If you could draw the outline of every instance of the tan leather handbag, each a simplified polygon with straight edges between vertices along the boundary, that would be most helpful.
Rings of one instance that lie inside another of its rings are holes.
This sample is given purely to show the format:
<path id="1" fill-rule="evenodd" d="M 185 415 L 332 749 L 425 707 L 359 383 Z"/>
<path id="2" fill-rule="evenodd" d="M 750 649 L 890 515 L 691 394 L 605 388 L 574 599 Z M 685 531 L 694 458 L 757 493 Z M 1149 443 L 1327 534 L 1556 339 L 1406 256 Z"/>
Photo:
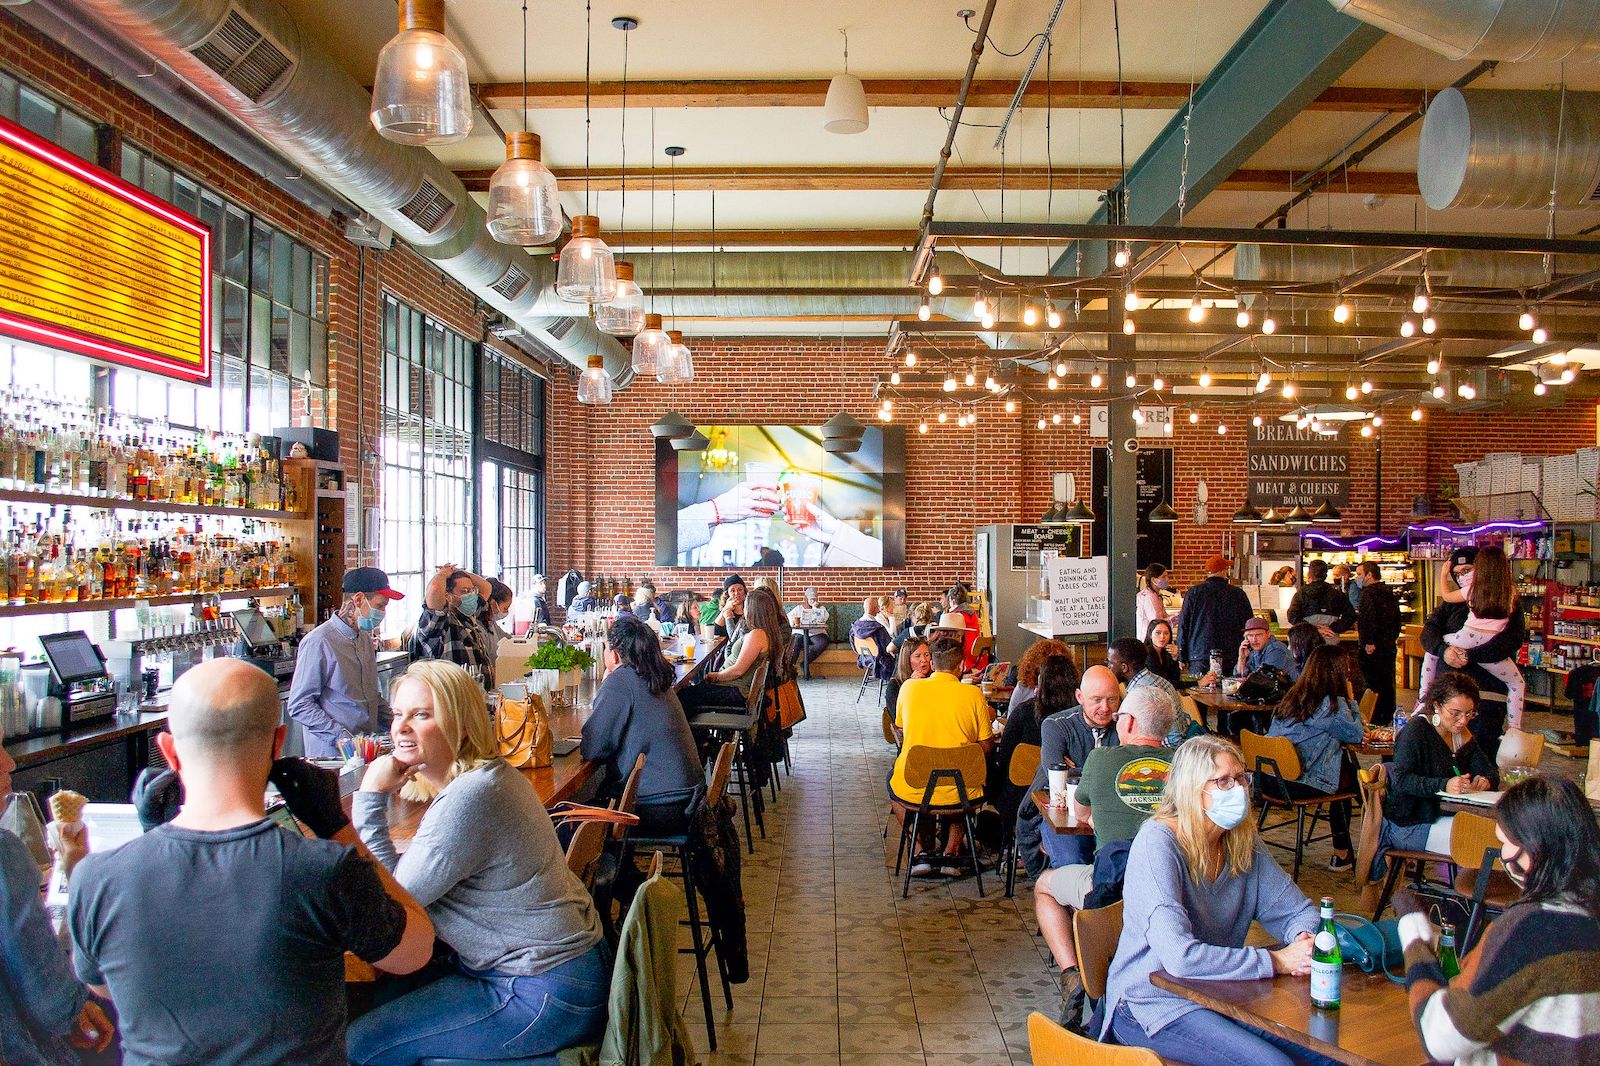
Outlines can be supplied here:
<path id="1" fill-rule="evenodd" d="M 537 694 L 529 693 L 526 700 L 502 700 L 495 722 L 495 727 L 500 756 L 516 768 L 538 768 L 553 765 L 553 740 L 548 713 L 542 700 Z"/>

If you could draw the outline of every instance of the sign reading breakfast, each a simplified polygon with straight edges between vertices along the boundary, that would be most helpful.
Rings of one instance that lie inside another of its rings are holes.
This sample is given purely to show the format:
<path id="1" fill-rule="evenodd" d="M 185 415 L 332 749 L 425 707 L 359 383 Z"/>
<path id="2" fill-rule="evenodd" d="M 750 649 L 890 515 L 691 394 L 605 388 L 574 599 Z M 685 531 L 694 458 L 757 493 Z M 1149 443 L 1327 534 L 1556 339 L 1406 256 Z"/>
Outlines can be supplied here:
<path id="1" fill-rule="evenodd" d="M 0 334 L 140 370 L 202 384 L 210 381 L 211 277 L 209 229 L 202 222 L 0 118 Z"/>
<path id="2" fill-rule="evenodd" d="M 1343 423 L 1329 423 L 1324 428 L 1333 432 L 1320 432 L 1310 427 L 1298 428 L 1295 423 L 1272 420 L 1250 428 L 1248 442 L 1249 500 L 1253 507 L 1291 509 L 1297 504 L 1311 510 L 1328 500 L 1341 509 L 1348 504 L 1350 487 L 1350 452 L 1345 439 Z"/>

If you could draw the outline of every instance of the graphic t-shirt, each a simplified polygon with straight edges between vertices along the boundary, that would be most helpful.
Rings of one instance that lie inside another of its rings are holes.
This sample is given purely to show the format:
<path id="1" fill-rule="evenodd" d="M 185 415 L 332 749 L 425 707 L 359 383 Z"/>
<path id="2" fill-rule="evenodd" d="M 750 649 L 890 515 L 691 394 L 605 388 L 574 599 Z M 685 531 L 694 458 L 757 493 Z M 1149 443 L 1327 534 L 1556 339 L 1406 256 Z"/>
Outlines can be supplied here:
<path id="1" fill-rule="evenodd" d="M 1077 793 L 1077 801 L 1092 809 L 1097 848 L 1118 840 L 1131 840 L 1160 803 L 1175 752 L 1175 748 L 1141 745 L 1123 745 L 1094 749 L 1085 761 Z"/>

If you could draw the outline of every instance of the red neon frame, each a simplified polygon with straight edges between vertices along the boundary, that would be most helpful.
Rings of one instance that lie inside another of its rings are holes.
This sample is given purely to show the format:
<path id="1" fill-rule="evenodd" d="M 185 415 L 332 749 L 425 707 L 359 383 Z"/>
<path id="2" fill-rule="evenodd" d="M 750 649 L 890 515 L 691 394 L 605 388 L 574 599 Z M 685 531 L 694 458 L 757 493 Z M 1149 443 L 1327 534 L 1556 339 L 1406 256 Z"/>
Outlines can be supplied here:
<path id="1" fill-rule="evenodd" d="M 161 219 L 196 237 L 201 251 L 201 310 L 198 343 L 200 363 L 196 365 L 128 344 L 96 336 L 91 333 L 0 310 L 0 333 L 124 366 L 198 384 L 211 384 L 212 282 L 210 230 L 206 224 L 116 176 L 89 164 L 0 116 L 0 141 L 53 167 L 94 186 L 130 206 Z"/>

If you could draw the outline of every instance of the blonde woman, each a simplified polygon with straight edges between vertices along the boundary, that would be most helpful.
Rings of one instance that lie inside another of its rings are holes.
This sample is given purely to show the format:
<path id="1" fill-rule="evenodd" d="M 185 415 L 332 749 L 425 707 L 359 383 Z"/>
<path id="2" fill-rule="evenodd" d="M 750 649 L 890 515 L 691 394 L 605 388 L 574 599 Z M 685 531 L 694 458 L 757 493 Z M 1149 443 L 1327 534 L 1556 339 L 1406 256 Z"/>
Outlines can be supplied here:
<path id="1" fill-rule="evenodd" d="M 349 1029 L 349 1056 L 351 1063 L 408 1066 L 428 1057 L 525 1058 L 546 1055 L 596 1038 L 604 1028 L 611 962 L 596 912 L 582 883 L 568 870 L 550 818 L 528 779 L 498 756 L 482 689 L 460 666 L 437 660 L 414 663 L 391 689 L 393 751 L 368 767 L 352 807 L 358 833 L 373 853 L 424 906 L 455 958 L 437 979 L 364 1015 Z M 387 831 L 390 796 L 432 800 L 407 851 L 398 856 Z"/>
<path id="2" fill-rule="evenodd" d="M 1317 911 L 1260 843 L 1250 807 L 1250 780 L 1237 747 L 1223 738 L 1202 735 L 1176 750 L 1160 805 L 1135 836 L 1126 864 L 1123 929 L 1108 977 L 1102 1038 L 1112 1035 L 1119 1044 L 1149 1048 L 1166 1059 L 1275 1066 L 1326 1061 L 1275 1037 L 1239 1024 L 1152 984 L 1149 976 L 1156 969 L 1185 980 L 1250 980 L 1281 974 L 1308 975 Z M 1286 945 L 1276 950 L 1243 946 L 1253 920 Z"/>

